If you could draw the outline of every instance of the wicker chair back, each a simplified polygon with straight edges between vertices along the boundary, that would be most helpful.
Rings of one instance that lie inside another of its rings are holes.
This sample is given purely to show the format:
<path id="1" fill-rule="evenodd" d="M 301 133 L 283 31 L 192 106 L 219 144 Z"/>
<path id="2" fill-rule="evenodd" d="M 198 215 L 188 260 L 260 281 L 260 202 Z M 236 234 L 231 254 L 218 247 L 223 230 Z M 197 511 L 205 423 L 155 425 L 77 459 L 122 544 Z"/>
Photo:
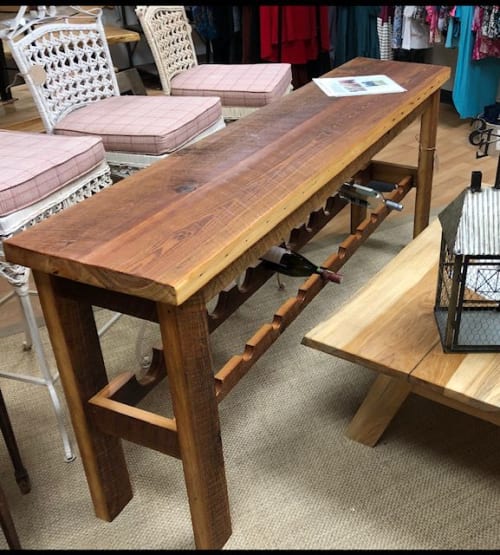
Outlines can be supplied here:
<path id="1" fill-rule="evenodd" d="M 171 80 L 178 74 L 198 64 L 195 48 L 192 38 L 192 29 L 187 17 L 184 6 L 151 6 L 137 6 L 136 13 L 140 21 L 144 34 L 149 45 L 156 63 L 163 91 L 168 95 L 171 91 Z"/>
<path id="2" fill-rule="evenodd" d="M 101 9 L 93 8 L 89 10 L 72 10 L 71 15 L 44 16 L 40 18 L 20 19 L 17 26 L 10 31 L 5 38 L 9 43 L 12 55 L 22 76 L 30 90 L 47 132 L 51 133 L 57 122 L 74 110 L 87 104 L 113 96 L 119 96 L 119 89 L 101 17 Z"/>

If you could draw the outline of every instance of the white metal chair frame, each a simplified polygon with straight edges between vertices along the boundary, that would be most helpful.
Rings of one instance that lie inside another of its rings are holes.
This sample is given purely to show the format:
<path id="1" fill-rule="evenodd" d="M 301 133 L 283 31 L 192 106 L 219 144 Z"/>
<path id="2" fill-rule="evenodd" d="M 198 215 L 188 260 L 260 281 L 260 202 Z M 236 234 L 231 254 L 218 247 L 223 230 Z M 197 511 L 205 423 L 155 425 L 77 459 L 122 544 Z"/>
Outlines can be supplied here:
<path id="1" fill-rule="evenodd" d="M 166 95 L 171 95 L 171 81 L 177 75 L 199 64 L 192 36 L 192 28 L 187 17 L 185 9 L 183 5 L 171 6 L 149 6 L 139 5 L 135 10 L 152 53 L 159 75 L 163 91 Z M 257 107 L 227 106 L 222 105 L 222 112 L 225 120 L 236 120 L 258 109 Z M 292 92 L 292 85 L 290 85 L 286 93 Z"/>
<path id="2" fill-rule="evenodd" d="M 20 6 L 18 13 L 5 29 L 0 30 L 0 36 L 8 42 L 13 57 L 23 78 L 31 93 L 47 133 L 53 135 L 55 125 L 68 114 L 91 103 L 114 96 L 121 96 L 101 17 L 103 11 L 99 8 L 84 10 L 77 6 L 50 6 L 48 10 L 39 8 L 35 14 L 27 13 L 27 6 Z M 106 151 L 106 159 L 114 177 L 122 178 L 165 157 L 169 154 L 157 156 L 130 153 Z M 226 126 L 222 116 L 218 121 L 182 146 L 191 144 Z M 98 331 L 101 336 L 121 314 L 117 314 Z M 142 350 L 138 344 L 138 354 Z"/>
<path id="3" fill-rule="evenodd" d="M 74 461 L 75 456 L 66 426 L 63 406 L 54 385 L 59 377 L 59 373 L 50 371 L 32 304 L 29 296 L 37 292 L 29 290 L 29 283 L 30 269 L 23 266 L 9 263 L 4 259 L 3 241 L 62 210 L 87 198 L 113 183 L 108 165 L 104 160 L 101 164 L 85 175 L 75 180 L 60 190 L 32 205 L 2 218 L 3 230 L 0 236 L 0 274 L 15 289 L 0 299 L 0 306 L 16 295 L 20 303 L 24 320 L 25 334 L 24 350 L 28 350 L 33 347 L 42 377 L 4 371 L 0 371 L 0 377 L 14 379 L 47 387 L 54 409 L 60 434 L 62 438 L 65 457 L 66 462 Z"/>
<path id="4" fill-rule="evenodd" d="M 77 6 L 59 7 L 54 16 L 46 12 L 33 17 L 25 15 L 27 6 L 22 6 L 10 28 L 2 32 L 4 39 L 8 41 L 11 52 L 21 74 L 32 95 L 47 133 L 53 134 L 55 125 L 69 113 L 90 103 L 114 96 L 121 96 L 101 17 L 103 11 L 99 8 L 84 10 Z M 106 158 L 114 175 L 124 177 L 169 155 L 156 156 L 143 154 L 106 151 Z M 190 144 L 225 126 L 222 119 L 217 125 L 213 125 L 186 144 Z"/>

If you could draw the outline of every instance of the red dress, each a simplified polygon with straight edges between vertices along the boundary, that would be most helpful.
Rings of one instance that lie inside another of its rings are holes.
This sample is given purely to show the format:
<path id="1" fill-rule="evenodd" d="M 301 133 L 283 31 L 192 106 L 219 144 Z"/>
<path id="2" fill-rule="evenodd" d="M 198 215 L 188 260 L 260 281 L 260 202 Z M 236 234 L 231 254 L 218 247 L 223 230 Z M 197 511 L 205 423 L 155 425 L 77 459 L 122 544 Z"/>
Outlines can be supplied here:
<path id="1" fill-rule="evenodd" d="M 309 61 L 316 60 L 321 51 L 329 51 L 328 6 L 306 6 L 260 6 L 260 32 L 261 54 L 262 60 L 272 62 L 285 62 L 293 64 L 305 64 Z M 278 21 L 281 12 L 281 42 L 279 38 L 280 31 Z"/>

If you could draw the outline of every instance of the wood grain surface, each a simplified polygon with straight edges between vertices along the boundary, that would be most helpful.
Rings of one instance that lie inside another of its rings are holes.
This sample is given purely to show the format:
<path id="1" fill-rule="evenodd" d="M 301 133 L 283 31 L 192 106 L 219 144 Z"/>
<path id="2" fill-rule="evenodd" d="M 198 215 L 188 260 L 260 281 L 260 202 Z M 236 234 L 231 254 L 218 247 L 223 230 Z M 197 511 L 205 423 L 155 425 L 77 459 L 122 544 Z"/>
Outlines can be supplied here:
<path id="1" fill-rule="evenodd" d="M 235 260 L 242 258 L 242 268 L 255 262 L 264 251 L 282 238 L 266 235 L 290 214 L 320 191 L 331 194 L 339 187 L 353 163 L 374 154 L 389 142 L 391 132 L 411 114 L 424 110 L 429 97 L 447 81 L 451 69 L 441 66 L 357 58 L 325 75 L 332 76 L 386 74 L 408 90 L 398 94 L 335 98 L 327 97 L 313 82 L 210 136 L 141 171 L 82 203 L 72 207 L 4 243 L 7 260 L 100 287 L 179 305 Z M 254 246 L 264 236 L 268 242 Z"/>
<path id="2" fill-rule="evenodd" d="M 130 29 L 125 29 L 121 27 L 112 25 L 104 25 L 104 28 L 107 41 L 109 45 L 124 43 L 139 42 L 142 36 L 137 32 Z"/>
<path id="3" fill-rule="evenodd" d="M 434 300 L 441 229 L 438 220 L 434 222 L 419 235 L 418 240 L 409 244 L 357 293 L 356 297 L 342 307 L 329 319 L 319 324 L 304 336 L 303 343 L 322 351 L 398 376 L 410 374 L 422 359 L 439 339 L 438 332 L 433 320 L 432 308 Z M 418 334 L 411 331 L 418 325 Z"/>
<path id="4" fill-rule="evenodd" d="M 440 222 L 436 218 L 418 237 L 409 244 L 360 290 L 356 296 L 329 319 L 319 324 L 304 336 L 303 344 L 360 364 L 392 377 L 396 377 L 418 387 L 417 392 L 422 394 L 423 388 L 483 411 L 498 411 L 500 407 L 500 353 L 444 353 L 433 313 L 437 283 L 437 275 L 441 229 Z"/>

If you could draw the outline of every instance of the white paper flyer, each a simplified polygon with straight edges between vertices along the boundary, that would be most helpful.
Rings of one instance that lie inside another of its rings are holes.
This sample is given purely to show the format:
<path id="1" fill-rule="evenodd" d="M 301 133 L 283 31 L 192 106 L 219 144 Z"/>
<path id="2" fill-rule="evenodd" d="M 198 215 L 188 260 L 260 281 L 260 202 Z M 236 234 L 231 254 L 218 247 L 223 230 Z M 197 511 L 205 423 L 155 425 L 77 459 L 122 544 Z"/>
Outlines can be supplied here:
<path id="1" fill-rule="evenodd" d="M 365 76 L 330 78 L 313 78 L 313 80 L 327 96 L 338 97 L 394 93 L 407 91 L 402 87 L 386 75 L 367 75 Z"/>

